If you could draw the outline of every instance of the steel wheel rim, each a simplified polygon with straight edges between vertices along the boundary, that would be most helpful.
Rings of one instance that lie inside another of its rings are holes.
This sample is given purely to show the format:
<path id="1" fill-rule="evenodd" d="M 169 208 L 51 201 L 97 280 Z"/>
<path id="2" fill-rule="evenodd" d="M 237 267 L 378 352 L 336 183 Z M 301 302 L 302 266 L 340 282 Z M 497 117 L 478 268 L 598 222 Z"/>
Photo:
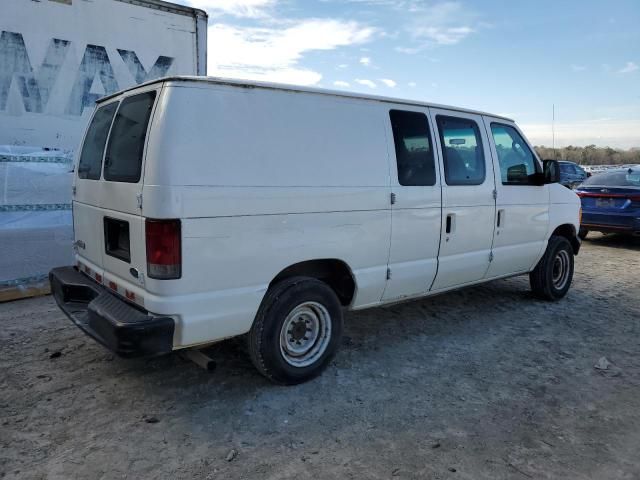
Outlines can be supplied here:
<path id="1" fill-rule="evenodd" d="M 305 302 L 292 309 L 283 322 L 280 334 L 280 351 L 283 358 L 288 364 L 297 367 L 305 367 L 311 365 L 320 358 L 327 349 L 331 336 L 331 316 L 324 306 L 316 302 Z"/>
<path id="2" fill-rule="evenodd" d="M 564 288 L 568 280 L 570 267 L 570 262 L 569 253 L 565 250 L 560 250 L 556 255 L 553 262 L 552 273 L 552 281 L 553 285 L 556 289 L 560 290 Z"/>

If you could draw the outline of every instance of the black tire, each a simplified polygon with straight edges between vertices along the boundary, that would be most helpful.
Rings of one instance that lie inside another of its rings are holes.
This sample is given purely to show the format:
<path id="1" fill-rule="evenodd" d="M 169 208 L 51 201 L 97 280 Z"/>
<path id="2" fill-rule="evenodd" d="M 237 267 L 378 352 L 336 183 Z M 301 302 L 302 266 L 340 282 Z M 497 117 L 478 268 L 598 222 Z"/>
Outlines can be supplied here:
<path id="1" fill-rule="evenodd" d="M 589 232 L 589 230 L 585 228 L 580 228 L 579 231 L 578 235 L 581 240 L 584 240 L 587 236 Z"/>
<path id="2" fill-rule="evenodd" d="M 279 282 L 268 290 L 262 302 L 248 336 L 248 349 L 251 360 L 260 373 L 275 383 L 286 385 L 295 385 L 309 380 L 320 374 L 326 367 L 335 354 L 340 344 L 343 326 L 343 318 L 341 305 L 334 291 L 325 283 L 314 278 L 304 277 L 293 277 Z M 295 356 L 286 350 L 290 348 L 296 348 L 301 343 L 309 345 L 309 358 L 305 359 L 304 355 Z M 308 322 L 316 322 L 325 326 L 318 328 L 317 340 L 313 340 L 313 333 L 309 334 Z M 285 322 L 292 328 L 283 333 Z M 294 339 L 294 333 L 305 336 L 302 338 Z M 304 327 L 302 334 L 299 327 Z M 300 363 L 295 366 L 292 362 Z"/>
<path id="3" fill-rule="evenodd" d="M 559 300 L 565 296 L 569 289 L 572 281 L 574 270 L 574 258 L 573 249 L 569 241 L 565 237 L 557 236 L 552 236 L 549 241 L 545 253 L 535 268 L 530 274 L 530 283 L 532 290 L 536 296 L 543 299 L 553 301 Z"/>

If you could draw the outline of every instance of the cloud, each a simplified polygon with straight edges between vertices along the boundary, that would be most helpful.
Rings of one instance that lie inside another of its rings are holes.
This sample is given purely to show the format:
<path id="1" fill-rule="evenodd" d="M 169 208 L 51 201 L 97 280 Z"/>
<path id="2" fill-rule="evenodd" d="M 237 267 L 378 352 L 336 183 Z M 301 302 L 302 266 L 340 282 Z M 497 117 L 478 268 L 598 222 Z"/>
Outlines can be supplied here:
<path id="1" fill-rule="evenodd" d="M 396 47 L 396 51 L 407 54 L 415 54 L 433 46 L 456 45 L 481 28 L 487 28 L 491 25 L 479 21 L 478 16 L 473 10 L 457 1 L 445 1 L 439 3 L 426 5 L 421 2 L 409 2 L 402 8 L 411 13 L 411 18 L 406 29 L 414 43 L 414 45 Z"/>
<path id="2" fill-rule="evenodd" d="M 322 79 L 322 74 L 297 65 L 304 55 L 308 51 L 331 50 L 345 46 L 364 43 L 372 38 L 375 30 L 355 22 L 332 19 L 308 19 L 295 23 L 288 22 L 282 28 L 243 28 L 219 23 L 211 25 L 208 32 L 209 41 L 208 74 L 227 77 L 253 79 L 308 85 L 316 84 Z"/>
<path id="3" fill-rule="evenodd" d="M 371 58 L 369 57 L 362 57 L 361 59 L 360 57 L 359 63 L 365 66 L 369 66 L 371 63 Z"/>
<path id="4" fill-rule="evenodd" d="M 410 82 L 408 82 L 408 86 L 414 88 L 417 86 L 416 82 L 412 81 Z"/>
<path id="5" fill-rule="evenodd" d="M 423 47 L 409 47 L 397 46 L 399 47 L 395 47 L 395 50 L 400 53 L 409 54 L 409 55 L 418 53 L 423 50 Z"/>
<path id="6" fill-rule="evenodd" d="M 267 12 L 268 8 L 274 5 L 277 0 L 188 0 L 189 4 L 194 7 L 206 10 L 211 16 L 230 15 L 238 17 L 257 18 L 268 16 Z"/>
<path id="7" fill-rule="evenodd" d="M 334 81 L 333 84 L 334 86 L 339 87 L 345 88 L 350 86 L 350 84 L 348 82 L 340 80 L 336 80 L 338 81 Z"/>
<path id="8" fill-rule="evenodd" d="M 573 70 L 571 71 L 578 72 L 585 71 L 587 68 L 588 67 L 581 65 L 573 64 L 569 67 Z"/>
<path id="9" fill-rule="evenodd" d="M 361 85 L 366 86 L 372 89 L 378 88 L 377 87 L 377 85 L 372 80 L 366 79 L 355 79 L 355 82 Z"/>
<path id="10" fill-rule="evenodd" d="M 638 65 L 633 62 L 630 61 L 626 63 L 626 64 L 623 68 L 618 71 L 618 73 L 630 73 L 636 71 L 640 68 Z"/>
<path id="11" fill-rule="evenodd" d="M 388 87 L 390 88 L 394 88 L 397 84 L 397 82 L 393 81 L 395 80 L 382 78 L 382 79 L 379 80 Z"/>
<path id="12" fill-rule="evenodd" d="M 452 27 L 422 26 L 420 27 L 415 27 L 412 31 L 413 36 L 417 38 L 423 37 L 440 45 L 454 45 L 458 43 L 476 30 L 466 26 Z"/>

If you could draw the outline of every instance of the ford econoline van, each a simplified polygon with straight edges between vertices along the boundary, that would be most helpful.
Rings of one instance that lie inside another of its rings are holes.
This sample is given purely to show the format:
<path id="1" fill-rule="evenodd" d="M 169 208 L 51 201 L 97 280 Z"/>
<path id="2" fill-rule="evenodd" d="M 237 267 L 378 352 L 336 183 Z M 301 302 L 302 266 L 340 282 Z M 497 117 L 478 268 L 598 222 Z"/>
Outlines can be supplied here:
<path id="1" fill-rule="evenodd" d="M 436 294 L 500 278 L 528 273 L 534 294 L 548 300 L 558 300 L 568 292 L 579 247 L 580 202 L 576 194 L 560 185 L 557 161 L 541 161 L 514 122 L 507 118 L 466 109 L 405 100 L 274 84 L 209 78 L 175 77 L 156 80 L 99 100 L 76 160 L 73 202 L 75 265 L 51 270 L 50 280 L 57 304 L 85 333 L 123 357 L 163 354 L 182 349 L 197 349 L 230 337 L 246 335 L 250 357 L 259 371 L 274 382 L 291 385 L 309 379 L 324 369 L 340 344 L 344 309 L 357 310 Z"/>

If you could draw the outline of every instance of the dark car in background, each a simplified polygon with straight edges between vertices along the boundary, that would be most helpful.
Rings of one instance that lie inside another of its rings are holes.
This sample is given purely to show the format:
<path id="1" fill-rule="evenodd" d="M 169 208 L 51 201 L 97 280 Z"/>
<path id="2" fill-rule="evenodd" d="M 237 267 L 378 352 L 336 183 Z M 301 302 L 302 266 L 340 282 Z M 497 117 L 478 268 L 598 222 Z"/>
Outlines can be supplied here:
<path id="1" fill-rule="evenodd" d="M 582 215 L 580 235 L 584 239 L 590 230 L 606 233 L 614 232 L 640 235 L 640 165 L 628 167 L 612 169 L 605 172 L 593 175 L 576 188 L 576 192 L 581 199 L 582 209 Z"/>
<path id="2" fill-rule="evenodd" d="M 559 161 L 560 169 L 560 183 L 565 186 L 572 189 L 574 188 L 583 182 L 588 178 L 588 174 L 583 168 L 576 164 L 572 162 L 566 161 Z"/>

